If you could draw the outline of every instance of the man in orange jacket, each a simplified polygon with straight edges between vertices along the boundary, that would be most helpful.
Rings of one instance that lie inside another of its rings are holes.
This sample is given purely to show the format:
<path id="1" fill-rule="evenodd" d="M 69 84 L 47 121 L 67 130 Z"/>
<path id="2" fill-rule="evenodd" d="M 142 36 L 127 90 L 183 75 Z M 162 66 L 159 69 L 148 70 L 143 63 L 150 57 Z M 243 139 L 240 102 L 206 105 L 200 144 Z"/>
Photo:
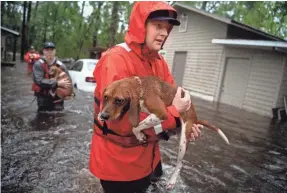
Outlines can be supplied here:
<path id="1" fill-rule="evenodd" d="M 35 49 L 32 45 L 29 50 L 26 54 L 24 58 L 24 59 L 27 63 L 27 71 L 29 75 L 32 72 L 33 66 L 36 61 L 40 59 L 40 55 Z"/>
<path id="2" fill-rule="evenodd" d="M 125 43 L 119 44 L 106 51 L 98 63 L 94 71 L 94 76 L 96 80 L 97 84 L 94 94 L 95 98 L 94 109 L 94 128 L 95 132 L 92 138 L 90 157 L 90 170 L 95 176 L 99 178 L 102 186 L 106 193 L 126 193 L 145 192 L 150 184 L 151 180 L 162 175 L 162 167 L 158 142 L 149 143 L 145 146 L 137 146 L 126 148 L 109 140 L 109 137 L 118 139 L 118 142 L 124 144 L 128 141 L 126 136 L 132 134 L 132 128 L 129 122 L 127 114 L 123 112 L 121 120 L 115 121 L 108 121 L 102 125 L 98 120 L 97 117 L 102 105 L 102 94 L 105 87 L 116 80 L 131 76 L 146 76 L 151 75 L 156 76 L 169 83 L 175 84 L 173 78 L 163 57 L 158 54 L 174 25 L 181 25 L 177 18 L 177 12 L 171 6 L 164 2 L 149 1 L 145 2 L 141 1 L 134 4 L 131 14 L 128 31 L 125 36 Z M 179 97 L 174 98 L 172 105 L 167 108 L 168 118 L 155 128 L 151 128 L 144 131 L 146 135 L 152 136 L 164 134 L 168 130 L 176 128 L 180 126 L 179 117 L 179 113 L 187 110 L 190 105 L 190 100 L 183 99 Z M 192 139 L 198 138 L 200 133 L 200 125 L 194 125 Z M 140 113 L 140 120 L 144 120 L 148 115 L 144 113 Z M 118 133 L 114 133 L 112 128 L 117 128 Z"/>

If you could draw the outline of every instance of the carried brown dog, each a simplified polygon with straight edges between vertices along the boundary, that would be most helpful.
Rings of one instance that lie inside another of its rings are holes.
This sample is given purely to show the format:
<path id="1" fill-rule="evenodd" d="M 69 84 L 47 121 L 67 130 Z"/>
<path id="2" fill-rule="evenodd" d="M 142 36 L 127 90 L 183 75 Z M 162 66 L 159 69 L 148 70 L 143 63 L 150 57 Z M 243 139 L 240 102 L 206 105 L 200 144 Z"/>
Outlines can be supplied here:
<path id="1" fill-rule="evenodd" d="M 51 66 L 49 70 L 49 75 L 50 79 L 54 79 L 58 81 L 64 79 L 68 79 L 70 82 L 71 83 L 69 87 L 68 88 L 64 88 L 58 87 L 54 93 L 51 89 L 49 93 L 54 97 L 57 96 L 61 99 L 60 100 L 54 101 L 54 103 L 63 100 L 69 100 L 73 97 L 75 96 L 74 91 L 71 80 L 68 76 L 61 68 L 62 67 L 55 66 Z"/>
<path id="2" fill-rule="evenodd" d="M 105 88 L 103 95 L 103 110 L 98 114 L 98 119 L 102 121 L 107 120 L 112 120 L 121 119 L 123 110 L 129 105 L 128 113 L 130 122 L 133 128 L 133 132 L 139 141 L 145 142 L 146 137 L 142 130 L 153 127 L 159 124 L 167 118 L 167 114 L 166 107 L 171 106 L 177 91 L 177 87 L 165 82 L 158 78 L 153 76 L 148 76 L 146 77 L 129 77 L 114 82 Z M 182 166 L 182 162 L 188 145 L 189 136 L 191 136 L 193 124 L 201 124 L 212 130 L 216 131 L 224 140 L 228 144 L 230 143 L 224 133 L 218 128 L 203 120 L 198 120 L 193 104 L 191 102 L 191 106 L 185 113 L 180 113 L 181 127 L 181 132 L 177 164 L 175 169 L 168 183 L 167 188 L 169 189 L 173 188 Z M 140 112 L 145 112 L 150 115 L 144 120 L 140 122 L 139 115 Z M 182 92 L 182 97 L 184 97 L 184 92 Z"/>

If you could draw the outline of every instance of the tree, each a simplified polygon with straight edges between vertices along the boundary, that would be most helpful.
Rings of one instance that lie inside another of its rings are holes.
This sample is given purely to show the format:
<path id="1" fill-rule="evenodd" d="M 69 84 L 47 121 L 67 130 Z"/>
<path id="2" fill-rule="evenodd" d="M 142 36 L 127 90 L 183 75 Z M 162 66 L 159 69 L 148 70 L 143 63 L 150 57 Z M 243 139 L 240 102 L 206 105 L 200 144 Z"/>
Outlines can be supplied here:
<path id="1" fill-rule="evenodd" d="M 101 17 L 100 19 L 101 15 L 100 16 L 101 12 L 101 9 L 103 5 L 104 2 L 102 1 L 97 1 L 99 2 L 94 2 L 94 4 L 92 4 L 95 14 L 94 12 L 95 18 L 94 24 L 93 41 L 93 47 L 96 47 L 97 45 L 98 39 L 99 27 L 101 24 Z"/>
<path id="2" fill-rule="evenodd" d="M 86 1 L 82 2 L 70 1 L 49 2 L 45 1 L 28 2 L 10 1 L 1 1 L 1 25 L 17 31 L 23 30 L 22 35 L 23 41 L 26 36 L 26 42 L 21 42 L 21 47 L 25 44 L 33 45 L 39 50 L 43 47 L 43 42 L 48 40 L 54 41 L 57 47 L 57 55 L 60 57 L 68 57 L 79 58 L 88 56 L 87 50 L 93 46 L 108 47 L 123 42 L 128 25 L 130 13 L 134 2 L 124 1 L 113 2 L 111 1 Z M 246 24 L 274 35 L 285 38 L 287 37 L 287 2 L 281 1 L 272 2 L 264 1 L 260 2 L 208 1 L 195 1 L 191 2 L 181 2 L 205 11 L 235 20 Z M 90 7 L 91 11 L 90 15 L 85 14 L 87 10 L 82 7 Z M 172 4 L 172 1 L 167 2 Z"/>
<path id="3" fill-rule="evenodd" d="M 26 40 L 25 38 L 27 37 L 26 32 L 27 34 L 26 25 L 26 15 L 27 7 L 27 3 L 25 0 L 23 3 L 23 10 L 22 25 L 22 30 L 21 45 L 21 58 L 23 61 L 24 57 L 24 53 L 26 49 Z"/>
<path id="4" fill-rule="evenodd" d="M 120 5 L 120 2 L 116 1 L 113 3 L 112 10 L 112 21 L 109 29 L 110 33 L 109 32 L 110 36 L 110 38 L 109 45 L 107 46 L 112 47 L 110 46 L 115 45 L 116 41 L 116 36 L 118 28 L 119 20 L 119 15 L 118 13 Z"/>
<path id="5" fill-rule="evenodd" d="M 28 8 L 27 13 L 28 11 L 27 16 L 27 20 L 25 26 L 25 51 L 27 51 L 28 44 L 29 45 L 31 45 L 30 38 L 29 40 L 30 25 L 29 26 L 30 22 L 31 14 L 32 5 L 32 1 L 29 1 L 28 4 Z"/>

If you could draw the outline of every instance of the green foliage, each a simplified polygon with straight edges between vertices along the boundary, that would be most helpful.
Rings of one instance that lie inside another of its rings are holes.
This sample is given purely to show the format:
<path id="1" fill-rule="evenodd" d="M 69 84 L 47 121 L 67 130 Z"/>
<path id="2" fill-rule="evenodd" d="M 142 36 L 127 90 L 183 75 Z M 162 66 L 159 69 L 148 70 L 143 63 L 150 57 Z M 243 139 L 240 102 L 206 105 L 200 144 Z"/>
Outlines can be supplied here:
<path id="1" fill-rule="evenodd" d="M 88 57 L 88 50 L 93 47 L 94 42 L 98 46 L 107 48 L 110 45 L 122 42 L 128 26 L 129 16 L 134 2 L 124 1 L 118 2 L 115 9 L 115 3 L 111 1 L 87 1 L 83 2 L 71 1 L 32 1 L 32 7 L 31 18 L 28 26 L 29 44 L 33 45 L 39 50 L 41 50 L 44 40 L 54 41 L 57 46 L 57 55 L 60 57 L 71 57 L 75 58 L 82 57 Z M 226 17 L 230 18 L 262 30 L 268 33 L 285 38 L 287 37 L 287 1 L 263 1 L 257 2 L 251 1 L 247 2 L 241 1 L 194 1 L 192 2 L 182 2 L 206 11 Z M 21 28 L 23 13 L 23 2 L 17 1 L 1 1 L 1 19 L 2 25 L 15 30 L 21 32 Z M 112 18 L 112 9 L 118 10 L 116 14 Z M 82 5 L 85 4 L 85 8 L 82 15 Z M 89 7 L 91 14 L 85 14 L 88 10 Z M 114 20 L 116 15 L 119 21 Z"/>
<path id="2" fill-rule="evenodd" d="M 200 1 L 202 2 L 181 2 L 187 4 L 200 9 L 225 17 L 227 17 L 236 21 L 246 24 L 263 31 L 282 38 L 287 38 L 287 1 L 204 1 L 206 2 Z"/>
<path id="3" fill-rule="evenodd" d="M 20 32 L 21 28 L 21 24 L 22 14 L 20 10 L 22 9 L 22 2 L 16 1 L 1 1 L 1 25 L 9 28 Z"/>
<path id="4" fill-rule="evenodd" d="M 110 1 L 105 1 L 101 2 L 97 1 L 85 1 L 84 3 L 75 1 L 56 1 L 52 2 L 42 1 L 35 2 L 35 0 L 32 4 L 31 18 L 29 24 L 29 42 L 33 45 L 40 51 L 44 41 L 52 41 L 56 43 L 57 49 L 57 55 L 60 57 L 71 57 L 75 58 L 82 57 L 88 57 L 89 53 L 88 51 L 93 45 L 93 40 L 97 38 L 97 46 L 103 47 L 107 47 L 110 45 L 111 37 L 110 35 L 111 25 L 113 21 L 112 14 L 112 10 L 114 3 Z M 1 1 L 1 7 L 2 25 L 21 32 L 21 25 L 23 14 L 23 2 L 6 2 Z M 118 17 L 120 21 L 114 24 L 115 31 L 115 43 L 119 43 L 122 42 L 128 23 L 128 18 L 133 4 L 129 2 L 118 2 Z M 91 13 L 90 16 L 84 13 L 90 9 Z M 82 5 L 86 5 L 82 15 Z M 101 8 L 97 9 L 100 2 L 102 4 Z"/>

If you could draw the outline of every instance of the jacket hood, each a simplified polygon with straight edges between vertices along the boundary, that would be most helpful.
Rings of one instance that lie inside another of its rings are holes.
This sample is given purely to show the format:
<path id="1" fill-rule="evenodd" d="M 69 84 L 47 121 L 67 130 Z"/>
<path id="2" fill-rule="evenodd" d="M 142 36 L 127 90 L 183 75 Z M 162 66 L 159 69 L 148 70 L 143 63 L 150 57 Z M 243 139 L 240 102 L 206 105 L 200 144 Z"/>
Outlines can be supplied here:
<path id="1" fill-rule="evenodd" d="M 134 43 L 142 44 L 145 40 L 146 31 L 145 27 L 145 23 L 150 13 L 155 11 L 164 10 L 172 11 L 176 13 L 177 16 L 177 14 L 176 10 L 171 6 L 168 4 L 164 2 L 154 1 L 141 1 L 135 3 L 131 12 L 129 25 L 128 30 L 125 36 L 125 41 L 127 44 Z M 168 31 L 168 33 L 170 32 L 172 28 Z"/>

